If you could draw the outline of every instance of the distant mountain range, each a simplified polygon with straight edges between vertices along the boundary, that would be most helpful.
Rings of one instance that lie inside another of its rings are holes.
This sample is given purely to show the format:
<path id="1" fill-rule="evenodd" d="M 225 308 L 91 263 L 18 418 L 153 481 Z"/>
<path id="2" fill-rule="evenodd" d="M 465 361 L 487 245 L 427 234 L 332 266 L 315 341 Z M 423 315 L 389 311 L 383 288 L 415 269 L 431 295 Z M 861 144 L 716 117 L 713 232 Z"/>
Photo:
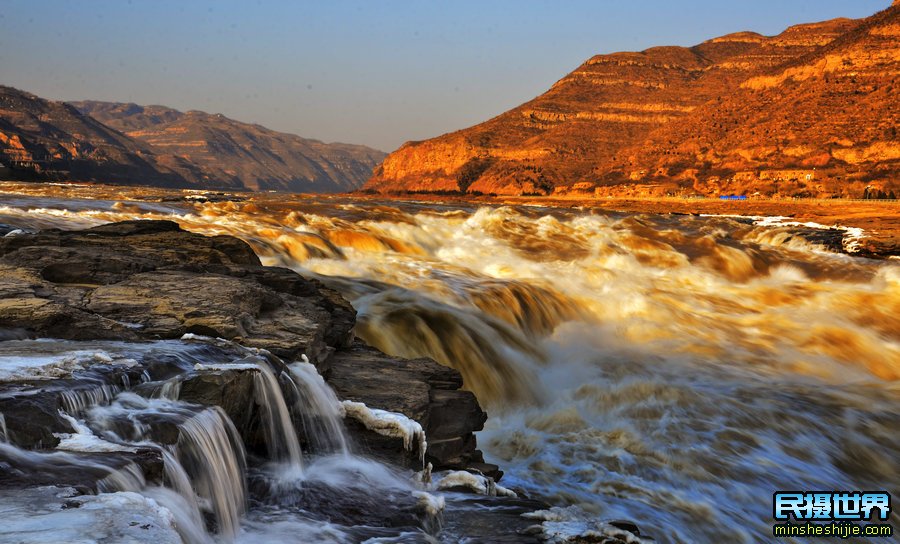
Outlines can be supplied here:
<path id="1" fill-rule="evenodd" d="M 794 26 L 771 38 L 747 31 L 712 39 L 693 47 L 665 47 L 595 56 L 560 80 L 541 96 L 476 126 L 424 141 L 407 143 L 387 157 L 363 189 L 370 192 L 450 192 L 557 195 L 652 195 L 775 194 L 799 196 L 862 196 L 864 192 L 900 190 L 900 4 L 862 20 L 840 19 Z"/>
<path id="2" fill-rule="evenodd" d="M 167 107 L 88 101 L 68 104 L 44 99 L 10 87 L 0 86 L 0 160 L 8 169 L 5 176 L 21 179 L 51 179 L 175 187 L 293 191 L 298 192 L 343 192 L 361 187 L 385 153 L 363 146 L 336 143 L 329 144 L 198 111 L 181 112 Z"/>

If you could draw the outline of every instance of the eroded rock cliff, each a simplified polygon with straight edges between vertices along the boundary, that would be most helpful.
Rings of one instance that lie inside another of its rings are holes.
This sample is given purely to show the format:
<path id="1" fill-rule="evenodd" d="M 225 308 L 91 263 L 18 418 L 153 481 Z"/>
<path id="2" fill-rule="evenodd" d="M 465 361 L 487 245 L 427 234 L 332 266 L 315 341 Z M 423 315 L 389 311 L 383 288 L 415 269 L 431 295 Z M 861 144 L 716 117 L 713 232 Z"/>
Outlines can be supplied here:
<path id="1" fill-rule="evenodd" d="M 387 157 L 363 189 L 378 192 L 474 192 L 508 194 L 594 194 L 598 195 L 755 193 L 818 196 L 861 196 L 866 185 L 889 192 L 900 167 L 895 126 L 899 117 L 896 80 L 900 64 L 900 8 L 896 6 L 862 20 L 839 19 L 791 27 L 774 37 L 744 31 L 712 39 L 693 47 L 655 47 L 644 51 L 597 55 L 554 84 L 545 94 L 479 125 L 422 142 L 409 142 Z"/>

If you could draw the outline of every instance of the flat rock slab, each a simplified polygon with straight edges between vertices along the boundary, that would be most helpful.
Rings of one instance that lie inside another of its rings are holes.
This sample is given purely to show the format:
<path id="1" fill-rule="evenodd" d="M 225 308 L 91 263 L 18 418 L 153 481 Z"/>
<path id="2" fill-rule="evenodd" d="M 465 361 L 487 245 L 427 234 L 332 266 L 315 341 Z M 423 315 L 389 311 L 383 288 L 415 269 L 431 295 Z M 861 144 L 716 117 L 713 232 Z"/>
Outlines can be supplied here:
<path id="1" fill-rule="evenodd" d="M 230 236 L 208 237 L 183 231 L 176 223 L 167 221 L 126 221 L 79 231 L 52 230 L 0 238 L 0 338 L 40 337 L 137 340 L 177 338 L 188 332 L 223 338 L 251 347 L 261 347 L 290 360 L 305 354 L 316 364 L 324 364 L 333 350 L 351 342 L 355 311 L 342 297 L 314 280 L 305 279 L 290 270 L 264 267 L 247 244 Z"/>

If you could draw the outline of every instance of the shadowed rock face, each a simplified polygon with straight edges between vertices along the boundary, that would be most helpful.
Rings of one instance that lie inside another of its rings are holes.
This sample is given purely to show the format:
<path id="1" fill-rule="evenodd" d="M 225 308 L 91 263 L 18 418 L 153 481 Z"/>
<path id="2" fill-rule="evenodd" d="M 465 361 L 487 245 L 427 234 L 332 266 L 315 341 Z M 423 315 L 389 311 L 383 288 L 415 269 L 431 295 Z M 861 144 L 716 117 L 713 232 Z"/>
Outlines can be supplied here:
<path id="1" fill-rule="evenodd" d="M 155 186 L 263 190 L 287 190 L 297 192 L 338 192 L 352 190 L 362 185 L 385 153 L 363 146 L 336 143 L 330 144 L 235 121 L 223 116 L 194 111 L 185 113 L 160 106 L 143 107 L 132 104 L 81 102 L 74 105 L 47 100 L 10 87 L 0 86 L 0 163 L 12 168 L 9 175 L 25 179 L 52 179 Z"/>
<path id="2" fill-rule="evenodd" d="M 166 187 L 184 187 L 192 185 L 187 178 L 199 178 L 200 172 L 185 161 L 172 157 L 167 166 L 146 145 L 134 140 L 81 113 L 74 107 L 60 102 L 48 101 L 36 96 L 10 87 L 0 86 L 0 162 L 11 168 L 12 175 L 26 179 L 68 179 L 84 181 L 97 180 L 127 184 L 139 184 Z"/>
<path id="3" fill-rule="evenodd" d="M 350 349 L 336 352 L 325 378 L 339 397 L 393 412 L 401 413 L 421 424 L 429 441 L 425 461 L 437 467 L 458 469 L 472 467 L 498 479 L 502 474 L 495 465 L 484 464 L 481 452 L 476 449 L 476 442 L 473 432 L 482 429 L 487 416 L 471 392 L 459 390 L 463 382 L 458 372 L 428 359 L 403 360 L 387 356 L 357 341 Z M 382 436 L 367 430 L 363 425 L 353 420 L 348 422 L 355 435 L 361 438 L 363 446 L 371 453 L 388 461 L 418 469 L 423 465 L 417 452 L 403 452 L 402 439 Z M 403 388 L 396 387 L 399 383 L 406 384 Z"/>
<path id="4" fill-rule="evenodd" d="M 655 47 L 647 50 L 594 56 L 533 100 L 474 127 L 420 142 L 409 142 L 387 157 L 363 189 L 380 192 L 411 191 L 451 191 L 508 194 L 581 194 L 614 195 L 735 192 L 819 196 L 841 195 L 860 196 L 868 183 L 887 191 L 900 166 L 900 153 L 894 128 L 898 115 L 895 75 L 900 61 L 900 9 L 896 6 L 863 20 L 840 19 L 791 27 L 773 38 L 749 32 L 726 35 L 691 47 Z"/>

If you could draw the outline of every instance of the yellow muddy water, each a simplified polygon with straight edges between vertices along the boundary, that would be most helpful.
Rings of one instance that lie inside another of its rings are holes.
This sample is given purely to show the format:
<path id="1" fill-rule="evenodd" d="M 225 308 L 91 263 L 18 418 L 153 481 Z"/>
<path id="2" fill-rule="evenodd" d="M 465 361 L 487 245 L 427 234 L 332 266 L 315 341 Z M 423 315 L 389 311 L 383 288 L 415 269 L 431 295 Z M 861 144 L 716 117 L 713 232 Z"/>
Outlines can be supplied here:
<path id="1" fill-rule="evenodd" d="M 170 219 L 195 232 L 236 235 L 251 244 L 266 264 L 286 266 L 325 282 L 345 295 L 359 312 L 357 335 L 385 352 L 406 357 L 428 356 L 457 369 L 491 415 L 478 439 L 488 458 L 508 471 L 504 482 L 584 515 L 632 519 L 660 542 L 755 542 L 771 540 L 772 493 L 778 490 L 900 490 L 900 262 L 868 260 L 840 253 L 859 234 L 742 218 L 645 215 L 532 207 L 451 207 L 433 203 L 357 201 L 350 198 L 271 195 L 177 195 L 125 190 L 100 194 L 50 188 L 26 191 L 14 186 L 0 195 L 0 223 L 28 229 L 84 226 L 125 219 Z"/>

